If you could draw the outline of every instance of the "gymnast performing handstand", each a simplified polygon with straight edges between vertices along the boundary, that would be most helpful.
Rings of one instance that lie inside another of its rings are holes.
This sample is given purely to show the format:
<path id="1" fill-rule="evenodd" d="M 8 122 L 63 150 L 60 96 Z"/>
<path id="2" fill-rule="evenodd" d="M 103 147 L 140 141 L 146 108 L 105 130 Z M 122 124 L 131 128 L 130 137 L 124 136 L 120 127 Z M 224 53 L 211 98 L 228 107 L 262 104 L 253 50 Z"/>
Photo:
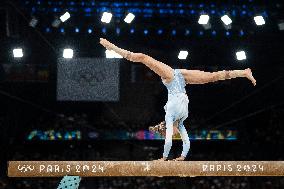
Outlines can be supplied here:
<path id="1" fill-rule="evenodd" d="M 178 161 L 183 161 L 186 157 L 190 148 L 190 143 L 188 135 L 186 130 L 183 124 L 184 120 L 188 117 L 188 105 L 189 101 L 186 93 L 185 86 L 188 84 L 203 84 L 216 81 L 242 77 L 246 78 L 250 80 L 255 87 L 256 81 L 253 76 L 250 68 L 243 70 L 233 70 L 228 71 L 226 70 L 214 72 L 206 72 L 198 70 L 174 69 L 167 65 L 149 56 L 142 53 L 136 53 L 125 50 L 118 47 L 111 43 L 105 39 L 100 38 L 100 44 L 104 46 L 106 49 L 114 51 L 129 61 L 141 63 L 149 68 L 161 77 L 163 83 L 166 87 L 168 91 L 168 100 L 164 108 L 165 110 L 165 125 L 166 129 L 165 134 L 165 140 L 163 156 L 158 160 L 167 160 L 172 144 L 172 139 L 173 133 L 178 131 L 180 133 L 183 143 L 183 149 L 180 157 L 173 160 Z M 177 124 L 177 127 L 174 127 L 174 124 Z"/>

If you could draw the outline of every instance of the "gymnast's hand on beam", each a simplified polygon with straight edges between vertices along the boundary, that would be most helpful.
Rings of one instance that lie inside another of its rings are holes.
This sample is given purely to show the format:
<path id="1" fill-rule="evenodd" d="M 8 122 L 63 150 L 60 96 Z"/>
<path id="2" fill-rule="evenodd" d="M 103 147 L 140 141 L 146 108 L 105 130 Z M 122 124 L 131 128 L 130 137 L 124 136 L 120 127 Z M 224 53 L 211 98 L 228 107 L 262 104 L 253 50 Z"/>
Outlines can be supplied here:
<path id="1" fill-rule="evenodd" d="M 173 161 L 184 161 L 185 159 L 185 157 L 181 156 L 172 160 Z"/>
<path id="2" fill-rule="evenodd" d="M 152 161 L 167 161 L 167 158 L 162 157 L 162 158 L 155 160 Z"/>

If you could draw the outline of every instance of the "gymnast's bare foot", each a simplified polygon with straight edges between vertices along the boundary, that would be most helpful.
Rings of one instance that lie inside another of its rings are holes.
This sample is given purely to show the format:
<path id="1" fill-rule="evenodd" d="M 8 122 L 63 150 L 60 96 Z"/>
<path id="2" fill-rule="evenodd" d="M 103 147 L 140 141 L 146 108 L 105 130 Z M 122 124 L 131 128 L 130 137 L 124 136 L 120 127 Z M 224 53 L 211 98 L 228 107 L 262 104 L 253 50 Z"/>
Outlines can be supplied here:
<path id="1" fill-rule="evenodd" d="M 114 45 L 115 44 L 113 44 L 107 40 L 103 38 L 100 38 L 100 44 L 104 46 L 106 49 L 111 50 L 112 50 L 112 49 Z"/>
<path id="2" fill-rule="evenodd" d="M 184 161 L 185 159 L 185 157 L 181 156 L 172 160 L 175 161 Z"/>
<path id="3" fill-rule="evenodd" d="M 246 68 L 248 69 L 245 69 L 247 79 L 249 79 L 255 87 L 256 84 L 256 81 L 252 74 L 252 72 L 250 68 Z"/>

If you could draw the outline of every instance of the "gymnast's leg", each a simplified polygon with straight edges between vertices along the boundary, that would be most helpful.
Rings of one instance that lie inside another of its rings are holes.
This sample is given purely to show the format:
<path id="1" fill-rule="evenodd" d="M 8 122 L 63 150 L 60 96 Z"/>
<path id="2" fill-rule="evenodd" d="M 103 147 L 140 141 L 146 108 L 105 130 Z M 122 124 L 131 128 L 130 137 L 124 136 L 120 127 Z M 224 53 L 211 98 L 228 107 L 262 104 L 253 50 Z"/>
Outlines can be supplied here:
<path id="1" fill-rule="evenodd" d="M 174 76 L 173 69 L 169 66 L 149 56 L 142 53 L 134 53 L 118 47 L 111 43 L 105 39 L 100 38 L 100 44 L 101 44 L 106 48 L 109 50 L 112 50 L 119 54 L 123 57 L 130 61 L 134 62 L 138 62 L 143 64 L 145 65 L 157 74 L 167 83 L 168 83 L 172 80 Z"/>
<path id="2" fill-rule="evenodd" d="M 186 83 L 191 84 L 203 84 L 211 82 L 215 82 L 220 80 L 224 80 L 236 78 L 241 78 L 241 77 L 249 79 L 252 83 L 254 85 L 256 85 L 256 81 L 252 74 L 251 70 L 249 67 L 248 69 L 242 70 L 226 70 L 214 72 L 206 72 L 198 70 L 190 70 L 182 69 L 181 72 L 183 75 L 185 79 Z"/>

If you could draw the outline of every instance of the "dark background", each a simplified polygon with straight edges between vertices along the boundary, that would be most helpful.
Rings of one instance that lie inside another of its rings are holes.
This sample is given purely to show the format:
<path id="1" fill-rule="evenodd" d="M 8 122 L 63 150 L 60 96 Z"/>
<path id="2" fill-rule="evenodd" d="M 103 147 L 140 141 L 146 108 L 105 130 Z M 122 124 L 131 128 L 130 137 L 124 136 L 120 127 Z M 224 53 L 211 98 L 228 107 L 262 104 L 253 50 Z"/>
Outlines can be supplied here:
<path id="1" fill-rule="evenodd" d="M 189 131 L 199 129 L 236 129 L 238 133 L 238 141 L 192 141 L 188 160 L 283 160 L 283 126 L 284 120 L 283 91 L 283 59 L 283 31 L 279 31 L 278 24 L 283 18 L 283 2 L 254 0 L 208 1 L 128 1 L 127 5 L 114 4 L 127 1 L 54 1 L 32 0 L 26 1 L 9 0 L 0 2 L 1 45 L 0 52 L 0 123 L 1 171 L 0 188 L 56 188 L 60 179 L 12 179 L 6 177 L 6 161 L 11 160 L 149 160 L 161 158 L 163 141 L 121 141 L 27 141 L 26 136 L 33 129 L 45 130 L 50 129 L 64 130 L 77 129 L 90 131 L 95 129 L 107 132 L 118 128 L 133 131 L 145 129 L 164 119 L 163 107 L 167 99 L 166 90 L 158 77 L 142 65 L 130 63 L 120 59 L 120 100 L 116 102 L 61 102 L 56 100 L 56 84 L 57 58 L 62 56 L 63 48 L 70 47 L 74 49 L 76 57 L 104 58 L 104 48 L 98 44 L 100 36 L 106 38 L 121 47 L 136 52 L 142 52 L 168 64 L 175 68 L 198 69 L 209 71 L 241 69 L 250 67 L 257 81 L 257 86 L 253 87 L 246 79 L 238 79 L 203 85 L 191 85 L 186 87 L 190 102 L 189 107 L 189 117 L 184 124 Z M 82 181 L 81 188 L 222 188 L 284 188 L 283 178 L 227 177 L 187 178 L 150 178 L 90 178 Z M 227 10 L 232 14 L 234 9 L 233 24 L 229 37 L 219 19 L 222 10 Z M 209 12 L 212 28 L 207 31 L 196 22 L 201 11 Z M 56 29 L 51 26 L 52 21 L 66 10 L 70 11 L 71 18 Z M 115 13 L 111 24 L 102 24 L 99 19 L 104 9 Z M 134 8 L 137 12 L 135 20 L 130 25 L 123 22 L 124 13 Z M 253 21 L 253 17 L 256 13 L 264 15 L 266 22 L 265 26 L 257 27 Z M 20 59 L 13 59 L 12 52 L 13 47 L 23 47 L 24 57 Z M 247 51 L 247 59 L 241 62 L 236 60 L 235 52 L 240 49 Z M 170 158 L 178 156 L 181 149 L 181 142 L 174 142 Z M 180 49 L 189 50 L 188 60 L 178 60 L 177 56 Z M 40 21 L 35 28 L 29 26 L 29 22 L 33 15 Z M 160 29 L 164 30 L 162 34 L 156 33 Z M 87 32 L 90 27 L 93 33 Z M 185 13 L 180 14 L 181 8 Z M 77 27 L 80 31 L 74 32 Z M 148 34 L 143 34 L 146 29 Z M 135 32 L 131 33 L 132 28 Z"/>

